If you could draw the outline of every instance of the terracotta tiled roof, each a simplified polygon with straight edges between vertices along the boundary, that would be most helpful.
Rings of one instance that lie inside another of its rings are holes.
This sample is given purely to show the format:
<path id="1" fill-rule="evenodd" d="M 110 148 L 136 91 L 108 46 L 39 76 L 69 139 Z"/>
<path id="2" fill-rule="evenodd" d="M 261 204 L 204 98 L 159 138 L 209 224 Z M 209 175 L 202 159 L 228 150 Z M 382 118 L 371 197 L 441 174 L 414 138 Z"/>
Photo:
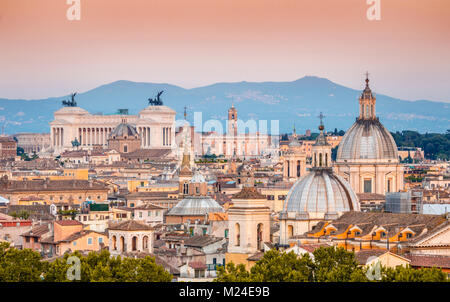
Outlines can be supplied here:
<path id="1" fill-rule="evenodd" d="M 21 236 L 28 237 L 40 237 L 45 234 L 49 232 L 49 229 L 47 224 L 43 225 L 41 225 L 34 227 L 29 231 L 22 234 Z"/>
<path id="2" fill-rule="evenodd" d="M 256 189 L 257 188 L 249 187 L 244 187 L 240 192 L 233 195 L 232 198 L 235 199 L 266 199 L 266 196 L 259 193 Z"/>
<path id="3" fill-rule="evenodd" d="M 95 181 L 81 180 L 50 180 L 41 179 L 37 180 L 32 180 L 20 181 L 12 180 L 8 181 L 1 186 L 0 187 L 0 191 L 4 192 L 19 191 L 48 191 L 71 190 L 107 190 L 107 185 L 103 183 Z"/>
<path id="4" fill-rule="evenodd" d="M 325 243 L 324 243 L 322 244 L 304 244 L 299 246 L 299 248 L 306 250 L 307 252 L 312 253 L 317 249 L 323 247 L 329 247 L 331 246 Z"/>
<path id="5" fill-rule="evenodd" d="M 378 257 L 388 252 L 387 250 L 379 249 L 372 249 L 368 250 L 361 250 L 355 253 L 355 257 L 359 264 L 361 265 L 365 265 L 370 257 Z"/>
<path id="6" fill-rule="evenodd" d="M 438 255 L 407 255 L 406 257 L 410 259 L 411 261 L 410 265 L 413 267 L 431 267 L 446 268 L 450 268 L 450 256 Z"/>
<path id="7" fill-rule="evenodd" d="M 223 239 L 219 237 L 209 236 L 192 236 L 184 241 L 184 245 L 186 246 L 197 247 L 204 247 L 222 240 Z"/>
<path id="8" fill-rule="evenodd" d="M 136 210 L 163 210 L 166 208 L 158 206 L 151 203 L 147 203 L 145 204 L 144 204 L 140 206 L 133 208 Z"/>
<path id="9" fill-rule="evenodd" d="M 165 157 L 172 151 L 169 149 L 139 149 L 132 152 L 126 153 L 121 154 L 123 158 L 127 158 L 131 159 L 136 158 L 158 158 Z"/>
<path id="10" fill-rule="evenodd" d="M 251 255 L 246 259 L 249 261 L 259 261 L 264 256 L 264 252 L 259 251 L 255 253 L 256 254 Z"/>
<path id="11" fill-rule="evenodd" d="M 55 223 L 60 225 L 63 226 L 69 226 L 82 225 L 82 223 L 76 220 L 57 220 L 59 221 L 55 221 Z"/>
<path id="12" fill-rule="evenodd" d="M 356 193 L 357 196 L 360 201 L 373 200 L 385 200 L 385 195 L 374 193 Z"/>
<path id="13" fill-rule="evenodd" d="M 223 213 L 219 212 L 217 213 L 208 213 L 208 220 L 211 221 L 228 221 L 228 213 Z"/>
<path id="14" fill-rule="evenodd" d="M 61 242 L 71 242 L 78 239 L 83 237 L 89 234 L 94 233 L 105 235 L 106 234 L 101 233 L 91 230 L 82 230 L 82 231 L 74 233 L 67 237 L 62 240 L 58 241 Z"/>
<path id="15" fill-rule="evenodd" d="M 151 230 L 153 230 L 153 227 L 150 226 L 140 222 L 133 220 L 127 220 L 129 221 L 122 222 L 113 226 L 109 227 L 109 230 L 115 230 L 132 231 Z"/>
<path id="16" fill-rule="evenodd" d="M 195 261 L 193 261 L 188 264 L 191 268 L 196 269 L 206 269 L 206 264 L 201 262 Z"/>

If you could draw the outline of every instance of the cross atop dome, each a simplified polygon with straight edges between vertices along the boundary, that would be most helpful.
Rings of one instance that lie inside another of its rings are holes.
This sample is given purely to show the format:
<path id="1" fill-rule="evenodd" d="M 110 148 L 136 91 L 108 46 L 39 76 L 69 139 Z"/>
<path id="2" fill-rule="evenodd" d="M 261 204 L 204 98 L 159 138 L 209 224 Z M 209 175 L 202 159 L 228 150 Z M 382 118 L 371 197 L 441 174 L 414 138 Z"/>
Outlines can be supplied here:
<path id="1" fill-rule="evenodd" d="M 325 117 L 321 111 L 318 117 L 320 120 L 319 130 L 322 131 L 324 130 L 323 119 L 324 117 L 325 119 Z"/>

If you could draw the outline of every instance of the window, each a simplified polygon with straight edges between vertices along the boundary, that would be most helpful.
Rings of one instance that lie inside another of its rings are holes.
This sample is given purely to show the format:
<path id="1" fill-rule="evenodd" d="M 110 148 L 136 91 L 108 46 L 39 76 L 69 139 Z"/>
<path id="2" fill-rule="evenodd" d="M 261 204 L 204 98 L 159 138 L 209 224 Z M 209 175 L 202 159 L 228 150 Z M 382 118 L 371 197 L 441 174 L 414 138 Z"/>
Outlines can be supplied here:
<path id="1" fill-rule="evenodd" d="M 142 211 L 139 212 L 139 217 L 142 218 Z"/>
<path id="2" fill-rule="evenodd" d="M 364 179 L 364 193 L 372 193 L 372 180 L 370 179 Z"/>
<path id="3" fill-rule="evenodd" d="M 87 241 L 89 246 L 90 245 L 92 244 L 92 239 L 90 236 Z"/>
<path id="4" fill-rule="evenodd" d="M 29 243 L 30 242 L 30 238 L 28 237 L 26 237 L 26 242 Z"/>
<path id="5" fill-rule="evenodd" d="M 102 237 L 98 237 L 98 241 L 99 245 L 101 243 L 103 243 L 103 238 Z"/>
<path id="6" fill-rule="evenodd" d="M 240 246 L 240 225 L 237 223 L 236 222 L 235 229 L 236 241 L 235 245 L 238 246 Z"/>
<path id="7" fill-rule="evenodd" d="M 148 211 L 148 216 L 152 216 L 151 213 L 151 211 Z"/>
<path id="8" fill-rule="evenodd" d="M 391 179 L 388 179 L 387 184 L 387 192 L 391 192 Z"/>
<path id="9" fill-rule="evenodd" d="M 76 246 L 77 244 L 77 242 L 75 240 L 73 243 L 73 246 Z"/>

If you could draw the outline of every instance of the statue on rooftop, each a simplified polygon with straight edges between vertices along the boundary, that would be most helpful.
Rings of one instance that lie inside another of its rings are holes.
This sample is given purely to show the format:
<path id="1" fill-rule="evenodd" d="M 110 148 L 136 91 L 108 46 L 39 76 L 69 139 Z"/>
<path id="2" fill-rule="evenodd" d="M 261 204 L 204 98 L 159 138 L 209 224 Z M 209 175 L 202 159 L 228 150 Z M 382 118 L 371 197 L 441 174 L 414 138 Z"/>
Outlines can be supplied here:
<path id="1" fill-rule="evenodd" d="M 76 107 L 77 105 L 76 100 L 75 102 L 75 97 L 77 94 L 77 92 L 71 94 L 71 99 L 70 101 L 66 100 L 63 100 L 62 102 L 63 106 L 70 107 Z"/>
<path id="2" fill-rule="evenodd" d="M 162 106 L 163 104 L 163 103 L 160 97 L 164 91 L 159 91 L 157 94 L 157 95 L 155 99 L 151 98 L 148 99 L 149 104 L 153 106 Z"/>

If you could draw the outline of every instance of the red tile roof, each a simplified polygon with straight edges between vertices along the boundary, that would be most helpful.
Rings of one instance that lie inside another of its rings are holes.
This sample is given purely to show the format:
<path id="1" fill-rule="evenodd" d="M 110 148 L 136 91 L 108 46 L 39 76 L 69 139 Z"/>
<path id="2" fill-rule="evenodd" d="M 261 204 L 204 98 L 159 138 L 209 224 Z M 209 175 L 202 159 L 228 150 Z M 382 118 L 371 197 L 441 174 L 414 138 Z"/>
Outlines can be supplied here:
<path id="1" fill-rule="evenodd" d="M 450 256 L 438 255 L 407 255 L 406 257 L 411 260 L 410 266 L 414 267 L 431 267 L 446 268 L 450 268 Z"/>
<path id="2" fill-rule="evenodd" d="M 54 222 L 62 226 L 69 226 L 82 225 L 82 223 L 78 221 L 74 220 L 58 220 L 60 221 L 56 221 Z"/>
<path id="3" fill-rule="evenodd" d="M 206 269 L 206 264 L 205 264 L 201 262 L 190 262 L 189 265 L 191 268 L 196 269 Z"/>

